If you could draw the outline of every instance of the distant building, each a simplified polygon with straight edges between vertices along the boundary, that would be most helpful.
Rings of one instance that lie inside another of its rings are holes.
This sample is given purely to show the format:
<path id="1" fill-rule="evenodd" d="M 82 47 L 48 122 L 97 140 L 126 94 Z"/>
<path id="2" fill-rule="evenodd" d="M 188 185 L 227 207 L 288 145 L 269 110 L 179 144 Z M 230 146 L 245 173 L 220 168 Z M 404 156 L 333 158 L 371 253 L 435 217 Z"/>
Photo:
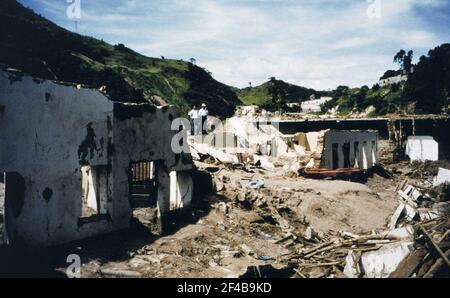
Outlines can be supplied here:
<path id="1" fill-rule="evenodd" d="M 399 83 L 407 80 L 407 75 L 400 74 L 400 75 L 395 76 L 386 78 L 379 81 L 379 85 L 382 87 L 385 86 Z"/>
<path id="2" fill-rule="evenodd" d="M 301 107 L 303 112 L 320 112 L 321 110 L 321 105 L 331 100 L 333 98 L 331 97 L 322 97 L 318 99 L 307 100 L 309 101 L 304 101 L 301 103 Z"/>

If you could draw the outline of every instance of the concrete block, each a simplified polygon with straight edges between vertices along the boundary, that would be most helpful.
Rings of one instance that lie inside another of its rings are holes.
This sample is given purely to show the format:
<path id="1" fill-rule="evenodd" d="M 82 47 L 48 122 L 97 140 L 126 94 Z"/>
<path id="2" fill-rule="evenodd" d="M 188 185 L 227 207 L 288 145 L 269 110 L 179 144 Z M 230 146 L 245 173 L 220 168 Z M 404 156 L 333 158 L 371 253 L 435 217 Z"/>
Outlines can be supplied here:
<path id="1" fill-rule="evenodd" d="M 439 152 L 438 147 L 438 143 L 430 136 L 410 136 L 407 141 L 406 150 L 405 154 L 410 157 L 411 161 L 423 161 L 427 160 L 434 161 L 438 160 L 438 154 Z"/>
<path id="2" fill-rule="evenodd" d="M 433 185 L 436 186 L 437 186 L 444 183 L 450 183 L 450 170 L 442 168 L 439 168 L 438 175 L 434 178 Z"/>

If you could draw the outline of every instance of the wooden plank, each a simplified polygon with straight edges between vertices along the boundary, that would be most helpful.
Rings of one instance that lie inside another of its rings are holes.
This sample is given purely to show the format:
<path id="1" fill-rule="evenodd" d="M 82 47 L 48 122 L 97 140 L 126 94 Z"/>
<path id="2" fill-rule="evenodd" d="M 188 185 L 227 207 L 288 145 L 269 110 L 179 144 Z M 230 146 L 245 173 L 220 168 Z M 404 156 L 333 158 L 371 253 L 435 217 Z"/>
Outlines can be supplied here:
<path id="1" fill-rule="evenodd" d="M 450 269 L 450 262 L 446 255 L 441 249 L 434 241 L 427 231 L 425 230 L 421 224 L 418 224 L 419 227 L 428 239 L 429 241 L 440 256 Z"/>
<path id="2" fill-rule="evenodd" d="M 317 250 L 327 246 L 331 245 L 335 242 L 334 240 L 332 241 L 325 242 L 312 248 L 306 250 L 302 252 L 301 251 L 301 255 L 306 255 L 311 253 Z"/>
<path id="3" fill-rule="evenodd" d="M 299 265 L 299 267 L 304 267 L 309 268 L 318 267 L 333 266 L 341 264 L 343 262 L 337 261 L 333 262 L 323 263 L 304 263 Z"/>
<path id="4" fill-rule="evenodd" d="M 315 255 L 315 254 L 331 250 L 338 248 L 344 245 L 342 244 L 344 243 L 338 243 L 331 246 L 320 249 L 317 250 L 304 256 L 304 257 L 302 258 L 307 259 Z"/>
<path id="5" fill-rule="evenodd" d="M 396 270 L 391 273 L 389 277 L 392 278 L 406 278 L 410 277 L 423 262 L 424 258 L 427 253 L 426 249 L 421 248 L 423 249 L 418 249 L 414 251 L 404 259 L 403 259 L 397 267 Z"/>

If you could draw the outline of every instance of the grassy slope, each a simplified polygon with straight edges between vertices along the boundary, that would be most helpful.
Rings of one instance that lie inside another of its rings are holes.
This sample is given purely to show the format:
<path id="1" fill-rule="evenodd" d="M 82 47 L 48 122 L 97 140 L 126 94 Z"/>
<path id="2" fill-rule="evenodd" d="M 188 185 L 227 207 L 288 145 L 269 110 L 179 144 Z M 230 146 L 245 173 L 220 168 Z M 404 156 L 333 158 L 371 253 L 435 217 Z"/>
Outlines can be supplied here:
<path id="1" fill-rule="evenodd" d="M 240 103 L 236 95 L 231 88 L 213 79 L 204 69 L 180 60 L 149 58 L 122 46 L 113 46 L 102 41 L 70 32 L 39 16 L 30 10 L 13 0 L 1 0 L 0 5 L 0 62 L 9 66 L 20 69 L 34 76 L 86 84 L 95 87 L 106 86 L 107 92 L 113 100 L 136 102 L 148 101 L 161 104 L 168 103 L 176 105 L 185 113 L 191 104 L 208 103 L 211 114 L 223 116 L 230 115 L 234 110 L 234 106 Z"/>
<path id="2" fill-rule="evenodd" d="M 361 112 L 370 106 L 374 106 L 375 110 L 370 116 L 384 115 L 384 114 L 397 112 L 400 106 L 402 100 L 403 94 L 404 83 L 401 83 L 396 86 L 386 86 L 377 88 L 373 87 L 365 92 L 362 91 L 362 88 L 352 88 L 343 94 L 338 96 L 334 95 L 333 100 L 329 102 L 324 106 L 325 110 L 339 105 L 338 113 L 341 115 L 346 115 L 354 110 Z"/>
<path id="3" fill-rule="evenodd" d="M 238 97 L 244 104 L 249 105 L 261 105 L 263 104 L 270 99 L 270 96 L 268 92 L 268 87 L 267 83 L 265 83 L 261 85 L 256 87 L 249 87 L 241 89 L 235 89 L 236 94 L 237 92 Z"/>
<path id="4" fill-rule="evenodd" d="M 276 84 L 277 89 L 285 91 L 287 102 L 298 102 L 305 99 L 309 98 L 312 94 L 321 95 L 323 92 L 299 86 L 285 82 L 281 80 L 276 80 L 274 81 L 269 81 L 255 87 L 249 87 L 241 89 L 235 89 L 236 92 L 240 100 L 244 103 L 248 105 L 261 105 L 265 103 L 271 99 L 271 95 L 269 91 L 271 84 Z"/>

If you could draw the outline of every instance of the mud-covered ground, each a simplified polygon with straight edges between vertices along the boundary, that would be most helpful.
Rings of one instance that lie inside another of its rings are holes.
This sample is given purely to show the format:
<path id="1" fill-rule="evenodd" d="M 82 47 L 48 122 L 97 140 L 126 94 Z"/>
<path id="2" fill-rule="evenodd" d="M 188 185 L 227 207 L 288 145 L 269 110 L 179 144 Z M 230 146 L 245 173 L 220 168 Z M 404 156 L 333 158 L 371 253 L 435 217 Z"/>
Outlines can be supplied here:
<path id="1" fill-rule="evenodd" d="M 365 184 L 338 180 L 317 180 L 300 177 L 288 177 L 257 167 L 237 168 L 197 163 L 198 170 L 209 171 L 213 178 L 216 193 L 197 199 L 195 208 L 171 234 L 161 237 L 152 234 L 148 227 L 148 221 L 141 223 L 136 219 L 129 230 L 93 238 L 60 247 L 36 251 L 7 251 L 2 253 L 0 274 L 10 276 L 65 276 L 67 264 L 66 259 L 69 254 L 76 254 L 81 257 L 82 277 L 228 277 L 253 276 L 255 268 L 269 268 L 266 274 L 270 276 L 294 276 L 292 256 L 304 247 L 326 241 L 342 231 L 360 234 L 384 228 L 398 204 L 396 188 L 414 169 L 407 163 L 390 166 L 394 173 L 394 177 L 386 177 L 372 173 Z M 250 188 L 247 183 L 256 179 L 264 180 L 264 187 L 257 189 Z M 136 213 L 145 221 L 145 209 Z M 155 215 L 149 210 L 149 219 Z M 316 276 L 313 271 L 309 276 Z M 319 267 L 317 274 L 321 275 Z"/>

